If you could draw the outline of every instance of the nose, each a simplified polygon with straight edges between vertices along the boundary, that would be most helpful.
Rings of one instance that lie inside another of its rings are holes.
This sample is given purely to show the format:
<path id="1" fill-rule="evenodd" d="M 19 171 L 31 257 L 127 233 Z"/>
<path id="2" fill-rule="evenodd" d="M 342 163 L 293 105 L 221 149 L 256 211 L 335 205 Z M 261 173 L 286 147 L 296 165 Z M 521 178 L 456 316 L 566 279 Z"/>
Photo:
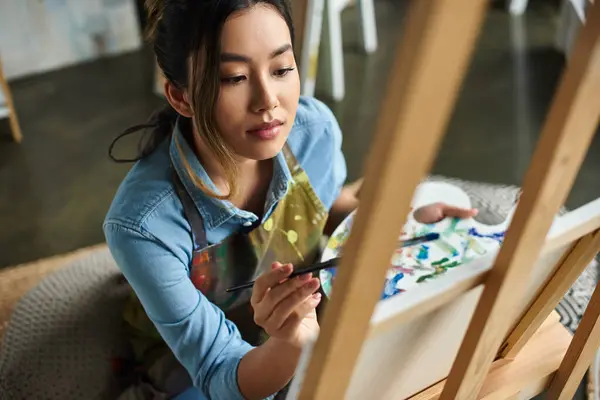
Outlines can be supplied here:
<path id="1" fill-rule="evenodd" d="M 271 111 L 279 106 L 279 100 L 276 91 L 275 87 L 267 80 L 262 80 L 257 82 L 254 89 L 254 93 L 253 110 L 256 112 L 260 112 Z"/>

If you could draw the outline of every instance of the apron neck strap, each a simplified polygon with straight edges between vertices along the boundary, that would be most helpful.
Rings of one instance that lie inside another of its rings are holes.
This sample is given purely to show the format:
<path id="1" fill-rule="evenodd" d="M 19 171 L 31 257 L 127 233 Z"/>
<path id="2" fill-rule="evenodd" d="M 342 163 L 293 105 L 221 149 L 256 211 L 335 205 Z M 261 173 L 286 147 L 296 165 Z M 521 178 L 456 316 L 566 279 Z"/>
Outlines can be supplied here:
<path id="1" fill-rule="evenodd" d="M 191 226 L 193 241 L 195 250 L 199 250 L 208 247 L 208 243 L 203 219 L 189 193 L 186 189 L 174 168 L 173 169 L 173 180 L 177 195 L 182 203 L 185 215 Z M 300 165 L 290 148 L 287 141 L 282 149 L 288 167 L 293 175 L 300 169 Z"/>
<path id="2" fill-rule="evenodd" d="M 282 152 L 283 152 L 286 162 L 286 163 L 292 175 L 296 173 L 300 168 L 300 164 L 291 150 L 287 142 L 283 145 Z"/>
<path id="3" fill-rule="evenodd" d="M 176 171 L 173 171 L 173 179 L 176 192 L 183 206 L 184 213 L 191 227 L 194 246 L 194 250 L 204 249 L 204 248 L 208 247 L 208 243 L 203 219 L 193 200 L 184 186 Z"/>

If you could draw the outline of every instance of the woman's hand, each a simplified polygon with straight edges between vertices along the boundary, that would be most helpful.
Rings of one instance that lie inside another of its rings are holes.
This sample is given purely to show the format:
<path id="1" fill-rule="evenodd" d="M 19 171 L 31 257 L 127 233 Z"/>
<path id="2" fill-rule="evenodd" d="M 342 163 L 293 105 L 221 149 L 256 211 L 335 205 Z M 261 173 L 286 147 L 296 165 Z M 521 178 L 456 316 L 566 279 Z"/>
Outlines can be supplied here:
<path id="1" fill-rule="evenodd" d="M 254 310 L 254 319 L 256 324 L 264 329 L 271 338 L 283 341 L 297 348 L 301 348 L 305 342 L 319 332 L 319 327 L 316 316 L 316 308 L 321 299 L 321 294 L 316 292 L 320 284 L 318 278 L 313 278 L 311 273 L 288 279 L 293 270 L 292 264 L 282 265 L 278 263 L 273 263 L 271 271 L 262 274 L 255 282 L 251 299 L 251 304 Z"/>
<path id="2" fill-rule="evenodd" d="M 240 362 L 238 370 L 238 384 L 242 393 L 246 399 L 263 399 L 282 389 L 293 377 L 304 344 L 318 334 L 319 328 L 316 316 L 316 308 L 322 297 L 315 291 L 319 288 L 319 280 L 311 277 L 311 273 L 289 279 L 294 267 L 289 264 L 274 263 L 271 270 L 263 274 L 256 280 L 250 301 L 254 311 L 254 321 L 271 337 L 265 343 L 249 351 Z"/>
<path id="3" fill-rule="evenodd" d="M 416 221 L 420 223 L 427 224 L 436 223 L 447 217 L 455 217 L 463 219 L 473 217 L 477 215 L 478 211 L 477 209 L 465 209 L 452 206 L 442 203 L 434 203 L 421 207 L 414 211 L 413 215 Z"/>

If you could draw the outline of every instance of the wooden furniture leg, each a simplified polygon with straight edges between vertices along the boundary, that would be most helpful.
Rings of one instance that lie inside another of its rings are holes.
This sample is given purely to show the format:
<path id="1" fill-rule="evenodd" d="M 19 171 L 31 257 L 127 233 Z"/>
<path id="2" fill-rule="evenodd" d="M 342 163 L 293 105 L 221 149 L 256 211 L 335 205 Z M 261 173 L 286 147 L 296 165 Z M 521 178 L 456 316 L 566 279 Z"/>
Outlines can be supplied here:
<path id="1" fill-rule="evenodd" d="M 11 130 L 13 138 L 15 142 L 20 143 L 23 137 L 14 104 L 10 88 L 6 79 L 3 72 L 2 63 L 0 59 L 0 89 L 3 93 L 6 100 L 6 106 L 8 107 L 9 113 L 8 117 Z"/>
<path id="2" fill-rule="evenodd" d="M 375 52 L 378 46 L 378 42 L 374 0 L 358 0 L 357 3 L 358 19 L 360 27 L 360 36 L 365 52 L 368 54 Z"/>
<path id="3" fill-rule="evenodd" d="M 343 41 L 342 33 L 341 10 L 336 0 L 325 0 L 326 6 L 326 13 L 327 23 L 325 24 L 327 29 L 326 34 L 328 57 L 328 69 L 331 85 L 331 95 L 335 101 L 341 101 L 345 95 L 345 75 L 344 64 Z"/>
<path id="4" fill-rule="evenodd" d="M 525 13 L 528 4 L 528 0 L 508 0 L 508 9 L 511 14 L 515 16 L 519 16 Z"/>
<path id="5" fill-rule="evenodd" d="M 299 68 L 301 87 L 301 94 L 305 96 L 314 96 L 318 67 L 318 63 L 320 47 L 325 0 L 297 0 L 293 3 L 297 5 L 293 10 L 295 14 L 295 25 L 301 27 L 296 36 L 299 40 L 296 52 L 299 59 Z"/>

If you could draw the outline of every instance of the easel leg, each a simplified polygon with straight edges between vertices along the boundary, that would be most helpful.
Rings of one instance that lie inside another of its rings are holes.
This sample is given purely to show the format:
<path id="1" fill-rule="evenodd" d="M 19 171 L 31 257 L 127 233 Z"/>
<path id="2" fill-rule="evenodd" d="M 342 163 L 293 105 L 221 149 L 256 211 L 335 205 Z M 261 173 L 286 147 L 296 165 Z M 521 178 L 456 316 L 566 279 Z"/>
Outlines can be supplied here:
<path id="1" fill-rule="evenodd" d="M 547 398 L 563 400 L 572 399 L 575 392 L 587 368 L 590 364 L 600 344 L 600 286 L 597 286 L 566 354 L 550 385 Z"/>

